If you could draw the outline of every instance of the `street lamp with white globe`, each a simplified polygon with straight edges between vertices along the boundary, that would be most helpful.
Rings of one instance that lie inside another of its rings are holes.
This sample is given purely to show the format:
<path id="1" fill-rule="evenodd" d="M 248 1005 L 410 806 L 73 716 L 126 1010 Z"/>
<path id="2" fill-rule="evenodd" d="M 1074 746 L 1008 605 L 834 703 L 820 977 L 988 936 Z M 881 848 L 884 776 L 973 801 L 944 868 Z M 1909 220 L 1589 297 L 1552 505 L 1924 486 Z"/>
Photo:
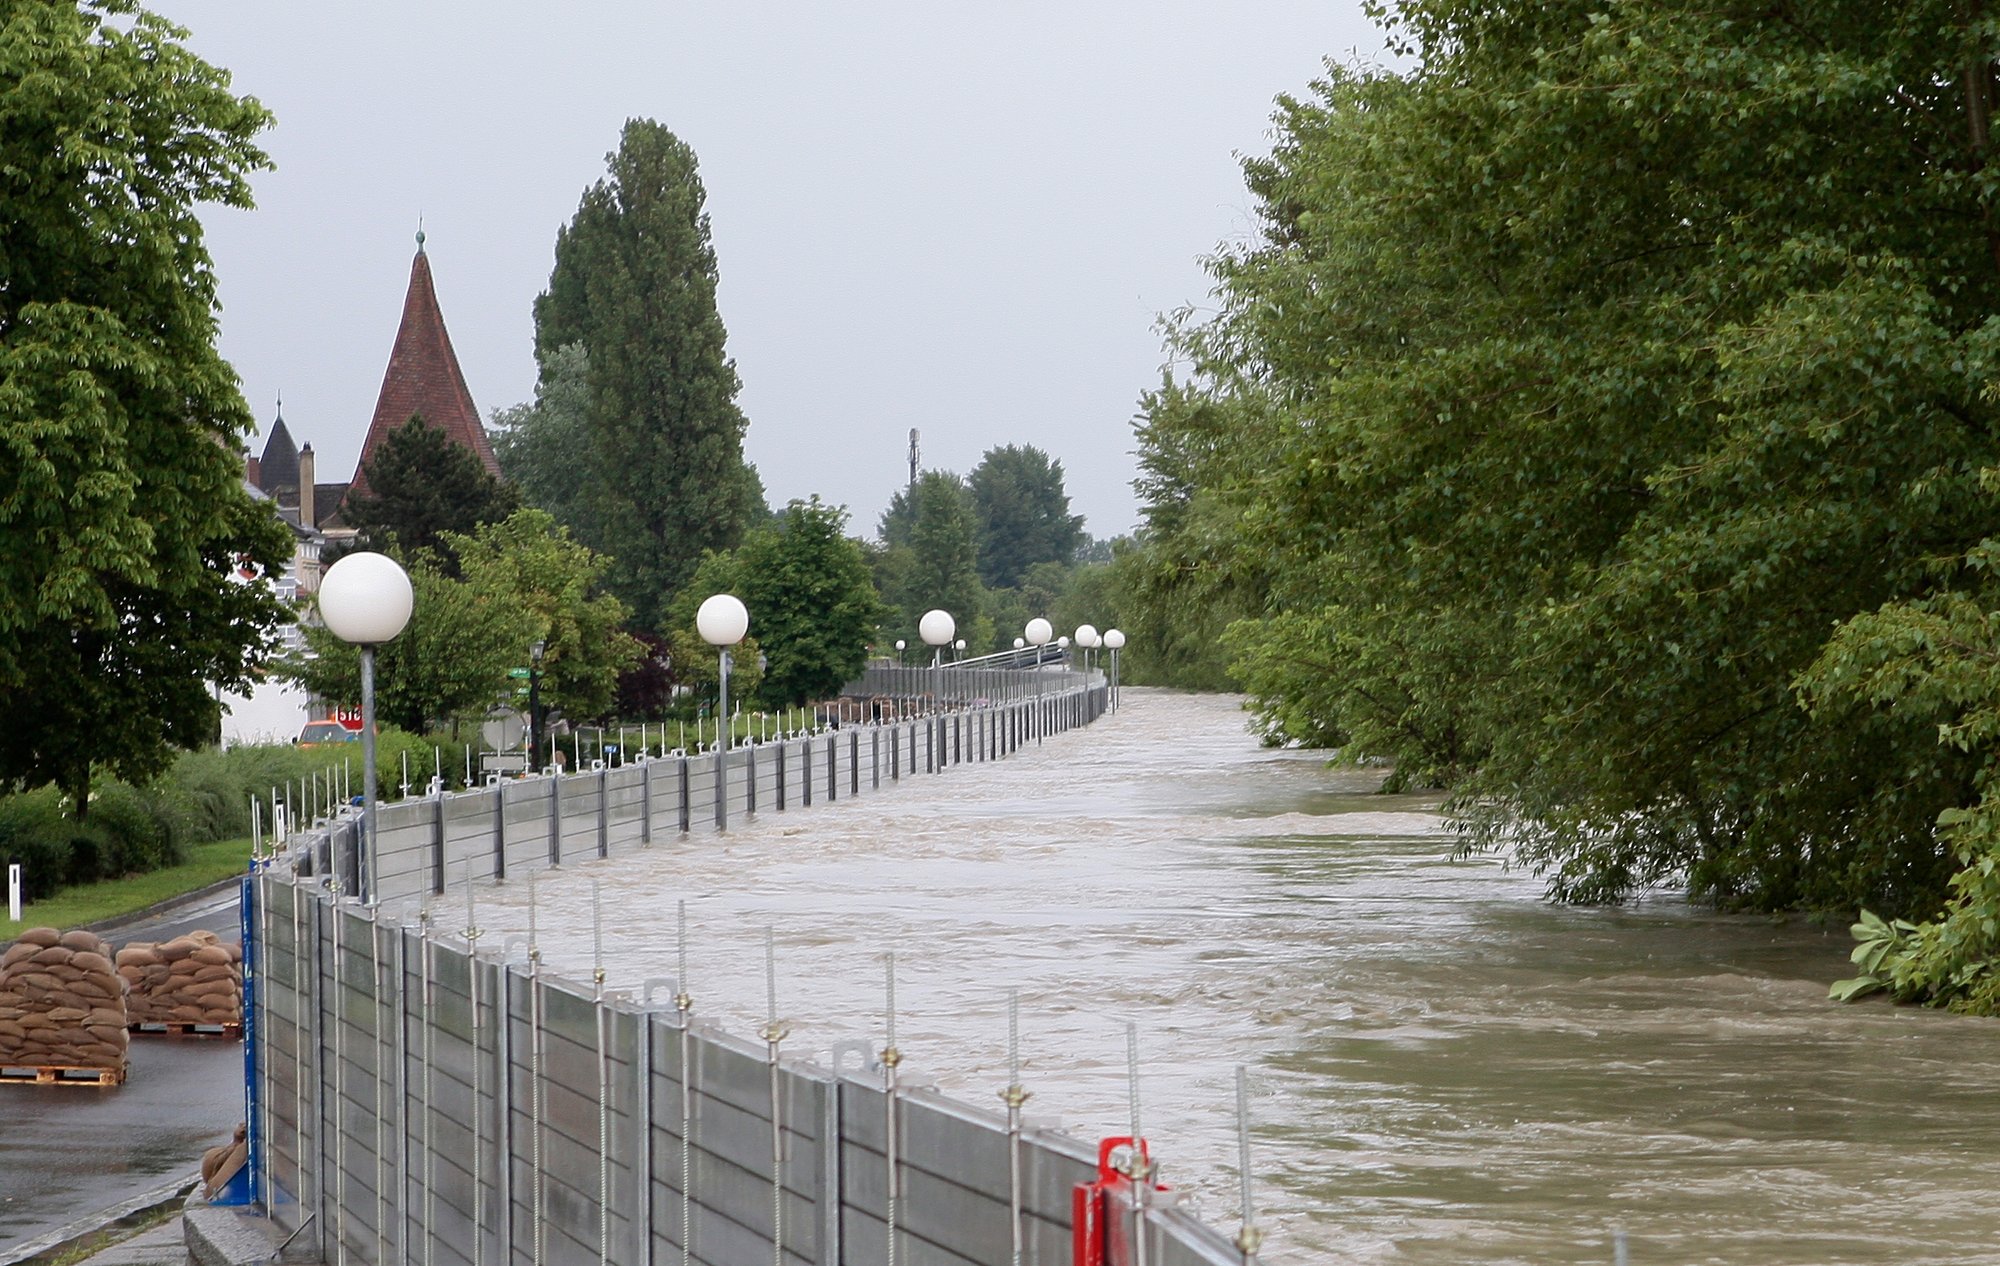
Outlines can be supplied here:
<path id="1" fill-rule="evenodd" d="M 1099 634 L 1095 626 L 1085 623 L 1077 628 L 1074 636 L 1075 644 L 1084 651 L 1083 664 L 1087 688 L 1090 665 L 1089 651 L 1098 645 Z"/>
<path id="2" fill-rule="evenodd" d="M 932 609 L 922 616 L 919 625 L 919 634 L 925 644 L 933 648 L 934 653 L 933 674 L 933 705 L 942 706 L 942 649 L 953 641 L 956 631 L 955 621 L 951 614 L 941 609 Z"/>
<path id="3" fill-rule="evenodd" d="M 717 787 L 715 819 L 718 830 L 727 830 L 727 763 L 731 728 L 728 700 L 728 683 L 732 660 L 730 648 L 740 643 L 747 632 L 749 619 L 747 610 L 741 600 L 730 594 L 715 594 L 704 600 L 697 612 L 696 623 L 700 637 L 720 650 L 719 675 L 719 742 L 717 752 Z"/>
<path id="4" fill-rule="evenodd" d="M 358 888 L 370 906 L 378 901 L 376 866 L 376 729 L 374 683 L 374 649 L 394 639 L 405 630 L 414 608 L 413 586 L 403 567 L 384 554 L 363 551 L 349 554 L 336 561 L 321 578 L 317 596 L 320 615 L 327 628 L 342 640 L 359 647 L 362 709 L 364 781 L 363 790 L 363 859 Z"/>
<path id="5" fill-rule="evenodd" d="M 1103 633 L 1103 645 L 1111 651 L 1111 676 L 1110 683 L 1112 706 L 1115 711 L 1119 702 L 1120 675 L 1119 668 L 1119 654 L 1126 642 L 1126 637 L 1121 630 L 1114 627 Z"/>
<path id="6" fill-rule="evenodd" d="M 1037 617 L 1030 620 L 1024 628 L 1025 641 L 1034 647 L 1035 693 L 1037 705 L 1033 713 L 1036 736 L 1038 747 L 1041 741 L 1044 719 L 1041 712 L 1040 701 L 1042 693 L 1042 649 L 1053 637 L 1053 626 L 1046 618 Z"/>

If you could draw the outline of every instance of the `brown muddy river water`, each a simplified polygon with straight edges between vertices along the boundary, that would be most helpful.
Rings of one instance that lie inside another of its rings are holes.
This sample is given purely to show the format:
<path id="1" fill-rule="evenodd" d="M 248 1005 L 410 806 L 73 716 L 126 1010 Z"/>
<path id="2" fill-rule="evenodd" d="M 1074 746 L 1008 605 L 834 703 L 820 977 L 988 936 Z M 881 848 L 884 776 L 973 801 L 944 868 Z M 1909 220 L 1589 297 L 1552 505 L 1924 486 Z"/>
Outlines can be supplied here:
<path id="1" fill-rule="evenodd" d="M 765 930 L 774 928 L 780 1013 L 795 1027 L 786 1051 L 820 1056 L 845 1037 L 882 1042 L 885 951 L 898 957 L 898 1035 L 908 1077 L 991 1107 L 1006 1079 L 1007 990 L 1018 989 L 1030 1116 L 1089 1136 L 1126 1132 L 1126 1023 L 1140 1030 L 1142 1119 L 1166 1178 L 1230 1234 L 1236 1229 L 1234 1066 L 1250 1067 L 1257 1195 L 1269 1262 L 1612 1262 L 1615 1227 L 1637 1263 L 2000 1262 L 2000 1022 L 1825 1000 L 1826 982 L 1846 973 L 1846 930 L 1699 914 L 1666 897 L 1623 910 L 1561 910 L 1541 901 L 1539 881 L 1487 859 L 1454 862 L 1427 798 L 1372 794 L 1373 774 L 1329 769 L 1313 754 L 1260 749 L 1232 698 L 1129 689 L 1119 713 L 997 764 L 968 766 L 829 806 L 765 815 L 732 830 L 566 867 L 539 880 L 540 939 L 552 970 L 589 978 L 593 889 L 601 889 L 610 988 L 674 972 L 675 903 L 687 900 L 696 1010 L 747 1037 L 765 1016 Z M 488 945 L 527 928 L 527 886 L 480 892 Z"/>

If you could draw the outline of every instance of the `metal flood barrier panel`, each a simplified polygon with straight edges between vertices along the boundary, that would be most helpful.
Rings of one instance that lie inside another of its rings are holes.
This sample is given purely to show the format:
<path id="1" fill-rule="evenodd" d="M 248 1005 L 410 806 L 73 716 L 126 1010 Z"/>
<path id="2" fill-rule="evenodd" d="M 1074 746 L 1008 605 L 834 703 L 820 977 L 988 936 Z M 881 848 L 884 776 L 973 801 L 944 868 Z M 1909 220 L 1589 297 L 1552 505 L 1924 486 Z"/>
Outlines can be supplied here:
<path id="1" fill-rule="evenodd" d="M 880 1067 L 841 1072 L 698 1022 L 672 998 L 630 997 L 544 971 L 517 938 L 504 947 L 481 937 L 471 903 L 365 905 L 353 896 L 360 875 L 352 821 L 337 822 L 251 876 L 246 927 L 255 1006 L 249 1055 L 254 1184 L 277 1225 L 326 1261 L 436 1266 L 578 1263 L 816 1266 L 1000 1266 L 1011 1261 L 1014 1208 L 1019 1207 L 1024 1262 L 1045 1266 L 1071 1261 L 1071 1188 L 1096 1176 L 1094 1151 L 1078 1139 L 1029 1127 L 1011 1135 L 1006 1118 L 918 1089 L 887 1090 Z M 702 752 L 407 800 L 380 809 L 380 895 L 385 901 L 643 847 L 650 841 L 714 829 L 717 756 Z M 785 812 L 999 754 L 1096 718 L 1107 702 L 1101 687 L 952 714 L 785 738 L 730 753 L 728 814 Z M 1216 1231 L 1166 1206 L 1145 1214 L 1149 1266 L 1240 1266 L 1244 1256 Z"/>

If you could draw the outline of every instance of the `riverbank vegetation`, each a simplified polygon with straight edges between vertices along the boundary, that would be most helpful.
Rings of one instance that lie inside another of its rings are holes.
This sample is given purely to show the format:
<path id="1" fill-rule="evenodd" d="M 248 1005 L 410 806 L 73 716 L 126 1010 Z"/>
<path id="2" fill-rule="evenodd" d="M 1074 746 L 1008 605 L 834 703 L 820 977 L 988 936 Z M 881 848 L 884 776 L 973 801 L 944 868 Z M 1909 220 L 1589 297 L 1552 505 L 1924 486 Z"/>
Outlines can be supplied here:
<path id="1" fill-rule="evenodd" d="M 1558 899 L 1609 902 L 1666 882 L 1726 909 L 1869 910 L 1907 919 L 1869 973 L 1903 997 L 1991 1011 L 2000 946 L 2000 808 L 1991 803 L 2000 672 L 1992 532 L 2000 449 L 2000 185 L 1986 165 L 1995 53 L 1987 20 L 1959 5 L 1714 7 L 1416 1 L 1377 11 L 1411 70 L 1339 69 L 1280 107 L 1275 151 L 1246 165 L 1263 232 L 1213 261 L 1220 311 L 1174 324 L 1175 373 L 1146 400 L 1140 433 L 1147 509 L 1133 574 L 1149 622 L 1184 629 L 1189 656 L 1223 642 L 1267 735 L 1395 761 L 1399 779 L 1445 787 L 1468 848 L 1506 850 L 1542 871 Z"/>

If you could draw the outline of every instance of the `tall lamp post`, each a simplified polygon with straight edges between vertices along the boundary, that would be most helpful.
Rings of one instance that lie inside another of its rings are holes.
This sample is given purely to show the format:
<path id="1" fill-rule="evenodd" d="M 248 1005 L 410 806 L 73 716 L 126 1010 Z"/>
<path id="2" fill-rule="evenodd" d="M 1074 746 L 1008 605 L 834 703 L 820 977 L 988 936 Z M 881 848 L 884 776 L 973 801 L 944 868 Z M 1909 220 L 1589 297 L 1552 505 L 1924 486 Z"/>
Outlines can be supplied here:
<path id="1" fill-rule="evenodd" d="M 546 640 L 538 639 L 532 643 L 530 648 L 531 658 L 529 681 L 529 769 L 523 772 L 530 773 L 540 767 L 541 753 L 540 745 L 542 728 L 539 695 L 539 685 L 546 646 Z"/>
<path id="2" fill-rule="evenodd" d="M 730 648 L 740 642 L 747 632 L 749 617 L 744 604 L 731 594 L 715 594 L 704 600 L 697 612 L 697 629 L 702 638 L 720 650 L 719 739 L 717 754 L 717 786 L 715 819 L 718 830 L 727 830 L 727 762 L 732 728 L 729 717 L 728 682 L 732 661 Z"/>
<path id="3" fill-rule="evenodd" d="M 934 609 L 925 613 L 920 620 L 919 631 L 921 639 L 934 650 L 933 676 L 933 705 L 941 709 L 943 696 L 942 687 L 942 649 L 952 642 L 956 631 L 955 622 L 950 613 L 940 609 Z"/>
<path id="4" fill-rule="evenodd" d="M 415 604 L 411 581 L 402 567 L 384 554 L 357 551 L 334 562 L 321 579 L 317 598 L 321 617 L 334 635 L 359 648 L 362 705 L 363 785 L 363 853 L 358 888 L 370 906 L 378 901 L 376 866 L 376 732 L 374 682 L 374 652 L 377 647 L 396 638 L 406 627 Z"/>
<path id="5" fill-rule="evenodd" d="M 1088 686 L 1088 676 L 1090 668 L 1089 651 L 1099 645 L 1099 634 L 1095 626 L 1085 623 L 1077 628 L 1074 636 L 1075 644 L 1084 650 L 1083 664 L 1086 689 Z"/>
<path id="6" fill-rule="evenodd" d="M 894 674 L 895 690 L 906 689 L 907 683 L 906 676 L 907 672 L 906 641 L 902 639 L 897 639 L 894 644 L 897 655 L 896 669 Z M 899 700 L 899 710 L 901 705 Z"/>
<path id="7" fill-rule="evenodd" d="M 1037 745 L 1041 743 L 1043 723 L 1039 704 L 1042 692 L 1042 677 L 1040 671 L 1043 647 L 1048 643 L 1053 635 L 1053 626 L 1046 618 L 1036 617 L 1028 622 L 1024 629 L 1025 640 L 1035 648 L 1034 663 L 1035 698 L 1037 702 L 1033 715 Z"/>
<path id="8" fill-rule="evenodd" d="M 1103 643 L 1111 652 L 1111 668 L 1110 685 L 1111 703 L 1114 711 L 1118 708 L 1120 683 L 1119 664 L 1119 653 L 1127 641 L 1121 630 L 1114 627 L 1103 633 Z"/>

